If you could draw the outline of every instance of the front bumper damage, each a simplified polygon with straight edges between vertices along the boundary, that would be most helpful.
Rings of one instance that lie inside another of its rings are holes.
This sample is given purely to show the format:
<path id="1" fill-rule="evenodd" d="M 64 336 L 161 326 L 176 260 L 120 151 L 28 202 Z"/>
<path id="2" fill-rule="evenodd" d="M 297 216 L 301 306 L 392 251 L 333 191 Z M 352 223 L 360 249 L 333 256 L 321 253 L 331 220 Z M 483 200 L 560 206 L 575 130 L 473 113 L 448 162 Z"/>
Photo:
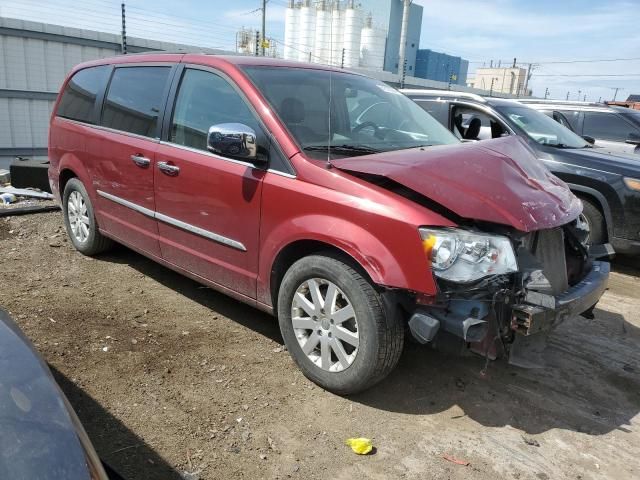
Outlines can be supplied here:
<path id="1" fill-rule="evenodd" d="M 474 352 L 492 359 L 502 355 L 508 356 L 509 363 L 524 367 L 544 367 L 544 350 L 549 333 L 565 320 L 576 315 L 592 318 L 592 311 L 607 287 L 610 270 L 609 262 L 594 260 L 583 247 L 572 245 L 568 233 L 563 237 L 556 231 L 540 235 L 534 243 L 535 247 L 527 247 L 524 241 L 519 252 L 519 261 L 526 266 L 519 274 L 486 279 L 471 286 L 441 285 L 440 295 L 429 302 L 418 302 L 409 320 L 409 327 L 414 337 L 421 343 L 431 343 L 438 347 L 444 338 L 457 339 L 459 344 Z M 562 245 L 566 245 L 566 253 L 562 253 Z M 550 243 L 549 239 L 563 243 Z M 559 263 L 563 264 L 558 268 L 553 266 Z"/>
<path id="2" fill-rule="evenodd" d="M 525 302 L 512 306 L 511 328 L 517 333 L 527 336 L 554 328 L 565 319 L 571 316 L 585 313 L 595 306 L 607 287 L 610 270 L 610 264 L 606 262 L 593 262 L 592 268 L 585 278 L 578 283 L 559 295 L 551 295 L 533 291 L 527 291 L 524 298 Z"/>

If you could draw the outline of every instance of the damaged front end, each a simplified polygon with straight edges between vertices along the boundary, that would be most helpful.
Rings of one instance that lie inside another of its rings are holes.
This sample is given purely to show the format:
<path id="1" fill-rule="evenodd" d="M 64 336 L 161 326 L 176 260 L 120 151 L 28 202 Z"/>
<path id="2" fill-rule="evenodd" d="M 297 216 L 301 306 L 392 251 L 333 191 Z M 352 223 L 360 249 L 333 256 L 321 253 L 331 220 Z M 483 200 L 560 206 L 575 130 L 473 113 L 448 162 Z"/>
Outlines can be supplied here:
<path id="1" fill-rule="evenodd" d="M 524 367 L 539 367 L 544 365 L 544 350 L 548 334 L 568 317 L 579 314 L 590 318 L 593 309 L 606 288 L 609 274 L 609 263 L 595 260 L 599 256 L 609 254 L 607 250 L 590 253 L 582 242 L 585 236 L 575 221 L 563 226 L 526 233 L 511 229 L 496 227 L 496 235 L 455 229 L 445 230 L 421 229 L 423 244 L 438 284 L 439 292 L 435 297 L 418 297 L 408 325 L 413 335 L 420 343 L 431 343 L 437 346 L 444 341 L 455 338 L 467 348 L 490 359 L 507 355 L 510 363 Z"/>

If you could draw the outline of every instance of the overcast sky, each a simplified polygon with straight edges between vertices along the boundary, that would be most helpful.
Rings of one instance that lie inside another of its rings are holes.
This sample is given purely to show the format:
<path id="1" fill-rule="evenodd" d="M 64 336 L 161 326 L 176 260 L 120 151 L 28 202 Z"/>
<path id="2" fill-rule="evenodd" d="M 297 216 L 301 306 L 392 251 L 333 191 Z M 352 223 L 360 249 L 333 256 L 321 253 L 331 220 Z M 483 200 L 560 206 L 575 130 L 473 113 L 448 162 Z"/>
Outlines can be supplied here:
<path id="1" fill-rule="evenodd" d="M 619 87 L 618 100 L 632 93 L 640 94 L 640 0 L 492 0 L 414 0 L 424 7 L 421 46 L 463 57 L 471 62 L 470 71 L 492 60 L 512 63 L 514 56 L 521 63 L 536 63 L 531 83 L 535 95 L 542 96 L 548 87 L 552 98 L 565 98 L 570 91 L 570 98 L 577 99 L 578 90 L 590 100 L 612 99 L 614 87 Z M 126 2 L 128 13 L 127 29 L 129 35 L 154 38 L 213 47 L 234 48 L 235 32 L 241 27 L 259 27 L 261 0 L 131 0 Z M 11 16 L 115 32 L 120 28 L 120 0 L 50 0 L 46 2 L 35 0 L 1 0 L 0 15 Z M 268 0 L 267 34 L 283 41 L 285 0 Z M 549 62 L 638 58 L 612 62 L 556 63 Z"/>

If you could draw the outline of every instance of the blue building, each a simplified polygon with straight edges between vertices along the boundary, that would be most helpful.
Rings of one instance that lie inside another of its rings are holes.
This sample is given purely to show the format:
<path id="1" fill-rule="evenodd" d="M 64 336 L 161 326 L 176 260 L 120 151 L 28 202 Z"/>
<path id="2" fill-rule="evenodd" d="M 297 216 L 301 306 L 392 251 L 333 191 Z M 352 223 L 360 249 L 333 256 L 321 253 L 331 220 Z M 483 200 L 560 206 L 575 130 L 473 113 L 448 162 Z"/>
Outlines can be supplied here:
<path id="1" fill-rule="evenodd" d="M 416 63 L 414 76 L 416 77 L 443 82 L 450 82 L 456 85 L 466 85 L 468 69 L 468 61 L 461 58 L 430 50 L 431 49 L 418 49 L 415 62 Z"/>

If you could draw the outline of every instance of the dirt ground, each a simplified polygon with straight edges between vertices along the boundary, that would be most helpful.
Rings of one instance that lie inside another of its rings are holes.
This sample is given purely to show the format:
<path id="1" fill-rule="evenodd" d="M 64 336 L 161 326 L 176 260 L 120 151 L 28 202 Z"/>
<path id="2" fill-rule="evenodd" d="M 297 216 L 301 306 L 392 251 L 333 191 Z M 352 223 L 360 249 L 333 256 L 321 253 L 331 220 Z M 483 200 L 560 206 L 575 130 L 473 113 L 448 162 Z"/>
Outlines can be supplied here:
<path id="1" fill-rule="evenodd" d="M 342 399 L 313 385 L 301 375 L 282 346 L 277 323 L 273 318 L 201 286 L 122 247 L 92 260 L 74 251 L 65 237 L 59 212 L 18 217 L 0 218 L 0 306 L 7 308 L 46 359 L 80 417 L 101 456 L 127 479 L 393 479 L 631 479 L 640 477 L 640 261 L 626 258 L 615 261 L 610 287 L 600 303 L 594 320 L 575 319 L 565 322 L 551 338 L 548 370 L 523 370 L 495 361 L 486 376 L 480 375 L 483 359 L 450 355 L 409 344 L 398 367 L 382 384 L 360 395 Z M 376 450 L 372 456 L 356 456 L 344 444 L 346 437 L 372 437 Z M 444 456 L 469 462 L 465 467 L 448 460 Z"/>

